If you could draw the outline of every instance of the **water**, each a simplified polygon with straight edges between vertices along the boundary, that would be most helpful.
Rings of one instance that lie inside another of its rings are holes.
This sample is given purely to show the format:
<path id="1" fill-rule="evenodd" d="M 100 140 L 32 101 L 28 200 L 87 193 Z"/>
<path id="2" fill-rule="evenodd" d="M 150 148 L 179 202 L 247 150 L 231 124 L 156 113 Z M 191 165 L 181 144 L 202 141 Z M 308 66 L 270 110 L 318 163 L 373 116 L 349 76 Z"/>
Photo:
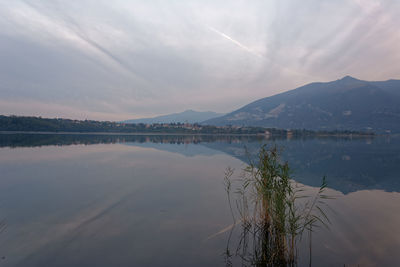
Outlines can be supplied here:
<path id="1" fill-rule="evenodd" d="M 223 183 L 224 169 L 229 166 L 238 170 L 244 167 L 247 160 L 245 149 L 252 155 L 265 142 L 283 148 L 282 157 L 289 162 L 296 180 L 312 192 L 320 185 L 322 176 L 326 175 L 330 194 L 337 198 L 329 202 L 331 209 L 327 211 L 331 220 L 330 229 L 317 229 L 312 238 L 312 261 L 314 266 L 352 266 L 400 266 L 400 192 L 400 137 L 358 138 L 281 139 L 273 140 L 245 137 L 167 136 L 36 135 L 1 135 L 0 140 L 0 217 L 8 226 L 0 235 L 0 266 L 224 266 L 224 253 L 232 220 Z M 299 266 L 308 265 L 308 248 L 300 247 Z"/>

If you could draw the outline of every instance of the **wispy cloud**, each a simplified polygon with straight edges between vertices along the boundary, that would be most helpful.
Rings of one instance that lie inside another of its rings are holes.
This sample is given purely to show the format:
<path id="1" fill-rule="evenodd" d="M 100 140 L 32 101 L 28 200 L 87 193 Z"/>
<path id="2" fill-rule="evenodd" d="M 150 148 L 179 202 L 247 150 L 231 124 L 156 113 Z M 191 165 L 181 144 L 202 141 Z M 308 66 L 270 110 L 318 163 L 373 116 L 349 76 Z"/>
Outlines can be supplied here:
<path id="1" fill-rule="evenodd" d="M 5 0 L 0 3 L 0 98 L 11 105 L 0 105 L 0 113 L 34 113 L 40 109 L 43 116 L 92 117 L 98 119 L 138 117 L 180 111 L 189 108 L 227 112 L 256 99 L 291 89 L 308 82 L 332 80 L 348 74 L 363 79 L 381 80 L 391 78 L 399 78 L 400 38 L 399 24 L 400 2 L 392 0 L 349 0 L 327 1 L 314 0 L 295 2 L 289 0 L 259 1 L 199 1 L 195 0 L 171 2 L 147 1 L 49 1 Z M 18 103 L 35 103 L 22 108 Z"/>

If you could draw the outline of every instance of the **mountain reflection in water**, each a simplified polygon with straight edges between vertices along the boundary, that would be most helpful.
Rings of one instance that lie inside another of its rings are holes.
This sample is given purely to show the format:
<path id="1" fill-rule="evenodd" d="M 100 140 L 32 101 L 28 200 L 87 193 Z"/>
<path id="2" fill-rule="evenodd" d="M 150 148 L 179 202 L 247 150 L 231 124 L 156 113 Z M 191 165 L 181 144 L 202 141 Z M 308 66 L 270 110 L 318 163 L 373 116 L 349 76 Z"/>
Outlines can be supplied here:
<path id="1" fill-rule="evenodd" d="M 342 192 L 347 193 L 365 189 L 379 189 L 391 192 L 400 192 L 400 137 L 364 137 L 360 138 L 342 137 L 298 138 L 278 138 L 268 139 L 262 136 L 244 136 L 190 135 L 183 136 L 165 135 L 95 135 L 87 134 L 83 135 L 75 134 L 0 134 L 0 147 L 26 147 L 49 146 L 108 144 L 120 143 L 132 146 L 146 147 L 181 154 L 185 156 L 206 155 L 225 153 L 239 159 L 245 163 L 249 162 L 248 157 L 256 154 L 261 144 L 265 143 L 275 145 L 282 150 L 282 158 L 290 164 L 297 182 L 316 187 L 320 185 L 321 177 L 326 176 L 329 187 Z"/>
<path id="2" fill-rule="evenodd" d="M 330 230 L 320 229 L 313 236 L 313 262 L 315 266 L 358 266 L 399 266 L 400 233 L 398 227 L 400 223 L 399 203 L 400 143 L 397 137 L 388 138 L 378 137 L 372 139 L 358 138 L 271 139 L 245 136 L 151 136 L 32 134 L 0 134 L 0 218 L 6 221 L 7 227 L 0 235 L 0 262 L 2 266 L 224 266 L 223 253 L 225 249 L 229 227 L 232 223 L 223 182 L 224 169 L 229 166 L 239 171 L 247 162 L 246 149 L 251 157 L 263 143 L 274 144 L 283 149 L 283 159 L 288 160 L 296 180 L 311 192 L 319 186 L 322 176 L 326 175 L 330 194 L 337 198 L 331 202 L 332 210 L 327 211 L 332 224 Z M 308 248 L 299 247 L 299 266 L 308 265 Z"/>

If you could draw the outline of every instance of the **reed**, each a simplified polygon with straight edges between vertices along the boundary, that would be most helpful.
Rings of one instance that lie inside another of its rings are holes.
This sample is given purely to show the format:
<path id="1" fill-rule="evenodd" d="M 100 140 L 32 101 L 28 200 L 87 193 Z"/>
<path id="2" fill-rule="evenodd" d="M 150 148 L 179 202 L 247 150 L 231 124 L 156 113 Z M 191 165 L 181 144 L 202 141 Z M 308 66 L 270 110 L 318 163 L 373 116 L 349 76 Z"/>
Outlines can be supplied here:
<path id="1" fill-rule="evenodd" d="M 320 225 L 328 226 L 329 220 L 323 209 L 324 200 L 331 198 L 325 194 L 326 184 L 325 176 L 322 180 L 322 185 L 313 197 L 304 195 L 304 188 L 296 183 L 291 177 L 291 172 L 287 162 L 282 163 L 279 158 L 279 152 L 276 146 L 271 148 L 264 145 L 260 149 L 255 161 L 251 160 L 237 179 L 233 179 L 234 171 L 228 167 L 224 179 L 230 207 L 235 226 L 240 219 L 241 232 L 235 253 L 229 250 L 232 232 L 229 236 L 226 252 L 227 265 L 231 265 L 231 256 L 240 256 L 242 265 L 259 266 L 295 266 L 297 261 L 297 246 L 304 232 L 310 233 Z M 307 198 L 301 206 L 298 202 L 301 198 Z M 235 203 L 236 213 L 231 204 Z M 236 197 L 232 200 L 232 190 Z M 311 253 L 311 239 L 309 239 L 310 249 Z M 236 220 L 234 213 L 238 214 Z M 235 188 L 233 184 L 239 184 Z"/>

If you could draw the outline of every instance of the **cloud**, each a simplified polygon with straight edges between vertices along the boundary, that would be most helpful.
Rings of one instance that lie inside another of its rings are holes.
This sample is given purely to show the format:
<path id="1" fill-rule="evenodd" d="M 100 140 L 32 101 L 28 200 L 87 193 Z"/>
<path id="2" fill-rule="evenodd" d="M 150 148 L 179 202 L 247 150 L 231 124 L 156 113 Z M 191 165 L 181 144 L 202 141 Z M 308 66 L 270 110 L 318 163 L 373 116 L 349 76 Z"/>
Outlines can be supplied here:
<path id="1" fill-rule="evenodd" d="M 392 0 L 347 0 L 331 1 L 309 0 L 298 2 L 288 0 L 278 1 L 167 1 L 78 1 L 36 1 L 6 0 L 0 4 L 0 98 L 11 105 L 0 107 L 2 114 L 18 113 L 18 103 L 37 103 L 25 106 L 23 113 L 37 114 L 39 109 L 42 116 L 59 116 L 100 119 L 122 119 L 177 112 L 190 108 L 228 112 L 253 100 L 291 89 L 309 82 L 333 80 L 348 74 L 363 79 L 381 80 L 398 77 L 400 52 L 397 44 L 400 40 L 398 13 L 400 9 L 400 4 Z"/>

